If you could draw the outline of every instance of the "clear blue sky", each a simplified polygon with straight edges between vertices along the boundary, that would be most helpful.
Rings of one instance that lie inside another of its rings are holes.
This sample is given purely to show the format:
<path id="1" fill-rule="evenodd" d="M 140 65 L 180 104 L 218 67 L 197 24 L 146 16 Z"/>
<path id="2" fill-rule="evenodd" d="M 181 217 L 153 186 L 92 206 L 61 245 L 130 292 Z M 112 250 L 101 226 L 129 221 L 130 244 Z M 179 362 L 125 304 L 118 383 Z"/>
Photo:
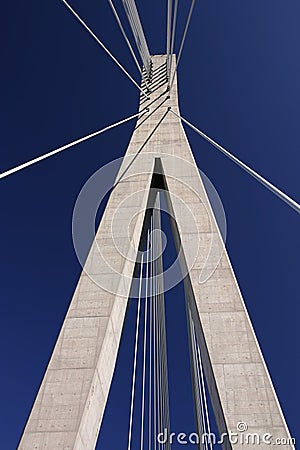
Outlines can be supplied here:
<path id="1" fill-rule="evenodd" d="M 299 202 L 300 198 L 299 175 L 300 60 L 299 55 L 300 29 L 300 3 L 296 0 L 226 0 L 197 0 L 190 30 L 179 70 L 179 96 L 182 115 L 199 127 Z M 134 125 L 130 123 L 5 179 L 0 181 L 1 209 L 1 370 L 0 449 L 15 450 L 80 273 L 80 267 L 72 246 L 71 221 L 74 204 L 83 183 L 102 165 L 124 154 Z M 140 94 L 69 13 L 61 1 L 16 0 L 2 4 L 1 49 L 1 172 L 136 112 Z M 299 326 L 299 215 L 190 131 L 186 130 L 198 164 L 215 185 L 224 204 L 228 227 L 227 248 L 292 435 L 300 438 L 298 403 L 300 374 L 298 358 Z M 138 74 L 115 22 L 107 2 L 92 0 L 73 0 L 72 4 L 134 76 L 138 79 Z M 160 1 L 137 1 L 152 54 L 165 52 L 165 8 Z M 180 6 L 177 49 L 187 10 Z"/>

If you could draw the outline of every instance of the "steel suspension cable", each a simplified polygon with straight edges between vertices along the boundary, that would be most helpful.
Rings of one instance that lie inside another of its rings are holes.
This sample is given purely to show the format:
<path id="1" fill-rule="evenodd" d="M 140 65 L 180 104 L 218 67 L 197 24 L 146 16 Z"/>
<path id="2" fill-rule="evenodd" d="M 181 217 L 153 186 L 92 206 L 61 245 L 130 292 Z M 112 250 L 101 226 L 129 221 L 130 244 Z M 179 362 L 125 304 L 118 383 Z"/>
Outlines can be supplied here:
<path id="1" fill-rule="evenodd" d="M 145 403 L 145 395 L 146 373 L 146 363 L 147 341 L 147 326 L 148 294 L 148 277 L 149 255 L 148 250 L 149 234 L 148 230 L 147 241 L 147 253 L 146 266 L 145 289 L 145 300 L 144 323 L 144 331 L 143 354 L 143 365 L 142 388 L 142 397 L 141 420 L 141 427 L 140 446 L 140 450 L 143 450 L 144 446 L 144 425 Z"/>
<path id="2" fill-rule="evenodd" d="M 157 240 L 157 221 L 156 210 L 154 210 L 155 224 L 155 243 L 154 247 L 155 257 L 154 263 L 155 267 L 155 275 L 154 279 L 155 287 L 155 297 L 156 323 L 156 338 L 157 360 L 157 366 L 156 364 L 157 371 L 156 375 L 157 385 L 157 427 L 156 440 L 158 435 L 161 431 L 162 409 L 161 399 L 162 397 L 161 393 L 162 389 L 161 378 L 161 362 L 160 358 L 161 354 L 160 347 L 160 338 L 159 334 L 160 328 L 160 321 L 158 305 L 158 263 Z M 161 448 L 161 443 L 159 442 L 157 447 Z"/>
<path id="3" fill-rule="evenodd" d="M 113 13 L 115 17 L 120 29 L 122 34 L 129 49 L 136 65 L 141 75 L 142 75 L 142 71 L 139 63 L 137 59 L 134 51 L 128 38 L 121 21 L 119 16 L 114 5 L 112 0 L 108 0 L 109 3 L 111 7 Z"/>
<path id="4" fill-rule="evenodd" d="M 153 279 L 155 288 L 154 291 L 154 300 L 156 320 L 155 334 L 156 344 L 156 375 L 155 375 L 157 387 L 156 391 L 157 395 L 157 404 L 156 423 L 156 427 L 155 440 L 161 431 L 162 425 L 162 391 L 161 368 L 161 359 L 160 336 L 160 323 L 158 293 L 158 243 L 157 232 L 158 228 L 157 217 L 157 210 L 155 205 L 154 207 L 153 213 L 154 221 L 154 277 Z M 158 448 L 161 450 L 162 446 L 161 442 L 158 442 Z"/>
<path id="5" fill-rule="evenodd" d="M 148 111 L 148 107 L 146 107 L 139 112 L 135 114 L 115 123 L 105 127 L 102 129 L 80 138 L 65 145 L 35 158 L 31 160 L 21 164 L 13 168 L 0 173 L 0 179 L 4 178 L 19 171 L 23 169 L 39 162 L 50 157 L 67 149 L 83 142 L 99 135 L 122 124 L 127 122 L 137 117 L 145 115 Z M 167 114 L 167 111 L 154 129 L 150 134 L 140 149 L 138 153 L 142 150 L 146 144 L 150 139 L 160 124 Z M 145 122 L 166 100 L 166 98 L 161 104 L 145 118 Z M 114 184 L 116 185 L 120 180 Z M 138 123 L 137 127 L 140 125 Z"/>
<path id="6" fill-rule="evenodd" d="M 174 81 L 178 66 L 180 61 L 183 48 L 187 34 L 189 26 L 193 11 L 194 8 L 195 0 L 192 0 L 189 11 L 188 16 L 185 27 L 178 55 L 176 63 L 176 66 L 173 74 L 172 79 L 170 86 L 170 91 L 171 91 Z"/>
<path id="7" fill-rule="evenodd" d="M 195 328 L 194 323 L 192 318 L 191 309 L 190 311 L 190 321 L 192 330 L 193 344 L 194 358 L 196 369 L 197 388 L 198 388 L 200 404 L 201 409 L 200 410 L 200 414 L 202 425 L 202 429 L 201 444 L 205 445 L 205 450 L 208 450 L 207 433 L 207 429 L 205 417 L 204 402 L 204 394 L 201 381 L 199 365 L 197 354 L 197 344 L 195 332 Z M 204 443 L 203 440 L 203 435 L 204 437 Z"/>
<path id="8" fill-rule="evenodd" d="M 159 231 L 159 213 L 158 204 L 159 194 L 157 194 L 156 201 L 155 213 L 156 219 L 156 260 L 156 300 L 158 321 L 157 336 L 158 347 L 159 365 L 159 388 L 160 392 L 159 399 L 159 408 L 160 412 L 159 423 L 159 430 L 160 434 L 163 430 L 163 417 L 164 413 L 163 394 L 162 366 L 162 360 L 161 337 L 161 319 L 160 308 L 161 302 L 159 286 L 160 269 L 159 264 L 159 242 L 160 236 Z M 162 443 L 161 446 L 162 449 Z"/>
<path id="9" fill-rule="evenodd" d="M 139 85 L 131 76 L 128 72 L 102 42 L 89 27 L 83 20 L 76 12 L 68 3 L 66 0 L 61 0 L 66 6 L 74 16 L 83 26 L 89 33 L 94 39 L 110 57 L 125 74 L 131 81 L 142 93 L 146 98 L 148 96 L 147 95 Z"/>
<path id="10" fill-rule="evenodd" d="M 172 9 L 172 0 L 168 0 L 167 13 L 167 35 L 166 40 L 167 46 L 166 44 L 167 63 L 167 73 L 169 73 L 170 56 L 171 40 L 171 29 Z"/>
<path id="11" fill-rule="evenodd" d="M 145 114 L 145 111 L 133 115 L 129 117 L 108 126 L 102 129 L 85 136 L 63 146 L 49 152 L 45 154 L 35 158 L 16 167 L 8 170 L 4 172 L 0 173 L 0 179 L 8 176 L 23 169 L 41 161 L 63 151 L 82 142 L 83 142 L 101 134 L 111 129 L 131 120 L 137 117 Z"/>
<path id="12" fill-rule="evenodd" d="M 294 200 L 287 195 L 270 182 L 260 175 L 255 171 L 240 160 L 219 144 L 212 139 L 181 116 L 171 109 L 169 110 L 179 118 L 192 129 L 198 134 L 211 144 L 218 150 L 224 154 L 249 174 L 277 196 L 283 201 L 297 212 L 300 213 L 300 205 Z"/>
<path id="13" fill-rule="evenodd" d="M 128 442 L 128 450 L 131 450 L 132 432 L 133 413 L 134 405 L 135 388 L 136 374 L 137 358 L 138 346 L 139 330 L 141 303 L 142 286 L 143 272 L 143 255 L 142 253 L 141 262 L 139 284 L 139 291 L 137 311 L 136 328 L 135 338 L 134 357 L 133 373 L 132 384 L 131 396 L 130 415 L 129 427 Z"/>
<path id="14" fill-rule="evenodd" d="M 158 402 L 157 425 L 157 436 L 162 430 L 162 391 L 161 368 L 161 361 L 160 356 L 161 358 L 160 341 L 160 321 L 158 303 L 158 299 L 157 272 L 157 268 L 156 270 L 156 298 L 155 302 L 156 304 L 157 326 L 156 330 L 157 348 L 157 376 L 158 390 L 157 388 L 158 396 Z M 162 443 L 158 443 L 158 447 L 162 447 Z M 157 266 L 157 261 L 156 263 L 156 268 Z"/>
<path id="15" fill-rule="evenodd" d="M 167 360 L 166 337 L 165 308 L 165 304 L 163 286 L 163 270 L 162 247 L 161 235 L 159 232 L 157 240 L 157 254 L 158 258 L 157 262 L 158 266 L 157 276 L 158 294 L 158 301 L 159 323 L 160 325 L 159 332 L 160 354 L 161 358 L 160 362 L 162 387 L 161 392 L 162 411 L 161 432 L 166 428 L 169 436 L 170 429 L 169 410 L 169 403 L 168 380 Z M 157 192 L 156 206 L 157 226 L 159 231 L 161 231 L 161 220 L 160 197 L 160 192 Z M 166 442 L 168 448 L 170 446 L 169 438 Z"/>
<path id="16" fill-rule="evenodd" d="M 161 228 L 160 192 L 158 190 L 154 208 L 153 215 L 155 219 L 155 224 L 156 234 L 154 250 L 155 248 L 156 278 L 155 276 L 156 289 L 157 321 L 157 339 L 159 360 L 158 361 L 159 372 L 158 376 L 159 382 L 159 417 L 158 424 L 160 427 L 159 432 L 162 433 L 166 428 L 167 432 L 167 441 L 160 444 L 161 448 L 170 448 L 170 443 L 169 439 L 170 433 L 169 398 L 168 383 L 167 357 L 166 340 L 165 306 L 163 287 L 163 266 L 162 251 Z"/>
<path id="17" fill-rule="evenodd" d="M 152 289 L 152 278 L 153 274 L 152 267 L 152 244 L 150 248 L 150 239 L 148 239 L 148 251 L 150 254 L 150 274 L 149 297 L 149 310 L 150 314 L 149 327 L 149 397 L 148 420 L 148 450 L 152 450 L 152 433 L 151 435 L 152 429 L 152 337 L 153 315 Z M 149 237 L 151 236 L 152 230 L 152 216 L 150 222 L 150 230 Z"/>
<path id="18" fill-rule="evenodd" d="M 176 26 L 177 18 L 178 4 L 178 0 L 175 0 L 173 16 L 172 35 L 170 53 L 170 58 L 169 71 L 168 78 L 169 80 L 171 75 L 172 61 L 172 57 L 174 49 L 175 38 Z"/>
<path id="19" fill-rule="evenodd" d="M 206 432 L 204 420 L 204 412 L 201 393 L 201 386 L 199 380 L 200 380 L 199 373 L 196 356 L 195 347 L 194 331 L 193 326 L 190 308 L 188 304 L 187 309 L 189 333 L 191 353 L 191 363 L 194 399 L 195 405 L 195 413 L 197 424 L 198 431 L 200 439 L 200 445 L 202 449 L 204 445 L 202 439 L 202 435 Z"/>
<path id="20" fill-rule="evenodd" d="M 162 346 L 163 368 L 164 391 L 165 416 L 165 421 L 164 425 L 168 432 L 168 440 L 166 446 L 168 450 L 170 447 L 169 434 L 170 436 L 170 423 L 169 400 L 169 394 L 168 379 L 167 358 L 166 335 L 166 326 L 165 313 L 165 309 L 164 298 L 161 303 L 162 329 Z M 161 292 L 163 292 L 162 287 L 161 288 Z M 163 293 L 162 296 L 163 298 Z"/>
<path id="21" fill-rule="evenodd" d="M 161 326 L 160 303 L 159 278 L 159 238 L 158 234 L 159 228 L 158 214 L 159 214 L 157 207 L 158 203 L 158 195 L 157 193 L 156 201 L 156 205 L 154 210 L 154 214 L 156 219 L 156 225 L 155 223 L 156 230 L 155 237 L 155 256 L 156 274 L 155 278 L 156 292 L 156 302 L 157 324 L 157 338 L 158 360 L 158 372 L 157 376 L 158 382 L 158 389 L 159 393 L 158 398 L 158 433 L 161 433 L 163 429 L 163 391 L 162 370 L 162 366 L 161 335 Z M 160 443 L 160 448 L 162 448 L 162 443 Z"/>
<path id="22" fill-rule="evenodd" d="M 149 77 L 150 71 L 150 55 L 141 23 L 135 2 L 134 0 L 122 0 L 126 14 L 132 30 L 136 43 L 138 49 L 141 57 L 144 64 L 145 69 Z"/>
<path id="23" fill-rule="evenodd" d="M 201 381 L 203 396 L 204 400 L 205 412 L 206 421 L 208 432 L 208 436 L 210 436 L 211 430 L 210 421 L 209 417 L 207 401 L 205 385 L 204 378 L 204 374 L 203 370 L 202 359 L 199 345 L 198 345 L 196 341 L 197 352 L 199 365 L 200 369 Z M 210 437 L 209 439 L 210 449 L 212 450 L 212 445 Z"/>
<path id="24" fill-rule="evenodd" d="M 159 355 L 159 366 L 160 372 L 159 370 L 160 392 L 160 418 L 159 427 L 160 425 L 159 433 L 163 432 L 164 428 L 165 418 L 165 405 L 164 398 L 165 400 L 164 387 L 164 383 L 162 367 L 162 330 L 161 304 L 161 297 L 159 293 L 160 292 L 159 281 L 159 269 L 157 272 L 157 299 L 158 319 L 159 317 L 158 324 L 158 333 Z"/>
<path id="25" fill-rule="evenodd" d="M 194 320 L 193 322 L 192 316 L 190 310 L 190 318 L 192 329 L 194 349 L 196 359 L 198 388 L 200 393 L 201 401 L 201 415 L 202 419 L 205 442 L 204 441 L 206 450 L 208 450 L 208 444 L 211 450 L 212 450 L 211 433 L 211 429 L 208 408 L 204 376 L 200 347 L 197 341 Z"/>
<path id="26" fill-rule="evenodd" d="M 139 24 L 138 14 L 137 11 L 136 6 L 134 7 L 131 0 L 123 0 L 123 5 L 135 40 L 138 48 L 138 50 L 143 62 L 147 56 L 143 39 L 140 39 L 139 34 L 141 31 L 141 24 Z"/>
<path id="27" fill-rule="evenodd" d="M 154 446 L 154 450 L 156 450 L 157 446 L 157 438 L 156 440 L 157 434 L 157 339 L 156 334 L 157 320 L 156 303 L 155 280 L 154 282 L 155 276 L 155 265 L 154 261 L 155 255 L 155 243 L 154 222 L 153 218 L 152 241 L 153 250 L 152 257 L 152 262 L 153 266 L 152 273 L 152 286 L 153 284 L 152 293 L 152 297 L 154 317 L 153 324 L 153 357 L 154 355 L 153 362 L 153 384 L 154 382 L 153 391 L 153 428 Z"/>

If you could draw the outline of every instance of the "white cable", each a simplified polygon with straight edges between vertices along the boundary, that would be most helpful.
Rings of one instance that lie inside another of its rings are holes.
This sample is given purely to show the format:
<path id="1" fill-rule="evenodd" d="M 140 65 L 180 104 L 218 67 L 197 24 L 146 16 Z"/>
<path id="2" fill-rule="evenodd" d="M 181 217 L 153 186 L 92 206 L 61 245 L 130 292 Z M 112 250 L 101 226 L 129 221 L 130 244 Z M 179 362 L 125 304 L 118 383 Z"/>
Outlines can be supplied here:
<path id="1" fill-rule="evenodd" d="M 157 319 L 155 303 L 155 284 L 154 279 L 155 275 L 154 270 L 155 272 L 154 257 L 154 251 L 152 250 L 152 291 L 153 313 L 153 384 L 154 382 L 153 391 L 153 426 L 154 446 L 154 450 L 156 450 L 157 446 L 157 375 L 157 342 L 156 335 Z M 154 249 L 154 232 L 153 234 L 154 226 L 154 220 L 153 218 L 152 229 L 152 236 L 151 245 Z"/>
<path id="2" fill-rule="evenodd" d="M 150 73 L 150 55 L 141 23 L 135 2 L 134 0 L 122 0 L 125 11 L 138 49 L 148 76 Z"/>
<path id="3" fill-rule="evenodd" d="M 143 270 L 143 255 L 142 253 L 141 262 L 140 274 L 139 285 L 139 289 L 138 306 L 137 310 L 136 331 L 135 337 L 134 360 L 133 372 L 132 387 L 131 396 L 130 419 L 129 426 L 128 445 L 128 450 L 131 450 L 132 427 L 133 412 L 134 400 L 135 389 L 136 371 L 137 356 L 138 344 L 139 329 L 140 315 L 141 295 Z"/>
<path id="4" fill-rule="evenodd" d="M 131 76 L 127 71 L 120 63 L 112 54 L 108 49 L 94 33 L 88 26 L 75 11 L 67 2 L 66 0 L 60 0 L 63 2 L 76 18 L 84 27 L 96 41 L 110 57 L 126 75 L 137 88 L 147 97 L 147 95 L 134 79 Z"/>
<path id="5" fill-rule="evenodd" d="M 129 14 L 128 18 L 134 35 L 137 47 L 144 62 L 144 66 L 147 71 L 148 69 L 148 55 L 150 58 L 149 52 L 147 52 L 147 45 L 145 39 L 140 21 L 135 3 L 130 0 L 123 1 L 123 5 L 127 4 Z"/>
<path id="6" fill-rule="evenodd" d="M 156 245 L 157 247 L 156 238 L 156 219 L 155 212 L 153 212 L 154 237 L 153 240 L 154 244 L 153 245 L 154 254 L 153 258 L 154 270 L 154 275 L 153 279 L 154 285 L 154 296 L 155 316 L 156 320 L 155 321 L 155 330 L 156 366 L 155 376 L 156 384 L 156 428 L 155 439 L 157 440 L 158 433 L 160 432 L 160 385 L 159 354 L 159 346 L 158 335 L 159 319 L 158 315 L 157 294 L 157 258 Z M 158 442 L 158 449 L 161 447 L 160 442 Z"/>
<path id="7" fill-rule="evenodd" d="M 157 297 L 158 323 L 158 334 L 159 356 L 159 363 L 160 371 L 159 375 L 160 389 L 160 421 L 161 433 L 163 429 L 168 429 L 168 439 L 166 444 L 161 447 L 170 449 L 169 435 L 170 431 L 169 402 L 168 383 L 167 357 L 166 340 L 165 308 L 164 304 L 163 281 L 163 269 L 162 248 L 161 233 L 157 233 L 161 230 L 160 194 L 158 190 L 154 207 L 155 227 L 157 231 L 156 233 L 157 237 L 155 242 L 156 260 L 156 268 L 157 266 L 156 275 Z"/>
<path id="8" fill-rule="evenodd" d="M 148 296 L 148 271 L 149 257 L 148 248 L 149 232 L 148 230 L 147 243 L 147 254 L 146 267 L 145 290 L 145 302 L 144 325 L 144 336 L 143 359 L 143 366 L 142 389 L 142 400 L 141 423 L 141 433 L 140 446 L 140 450 L 143 450 L 144 446 L 144 421 L 145 399 L 145 387 L 146 361 L 147 339 L 146 341 L 147 335 L 147 318 Z"/>
<path id="9" fill-rule="evenodd" d="M 172 34 L 171 46 L 170 53 L 170 57 L 169 72 L 168 76 L 169 80 L 171 76 L 171 71 L 172 65 L 174 46 L 175 38 L 176 24 L 177 18 L 178 4 L 178 0 L 175 0 L 173 17 Z"/>
<path id="10" fill-rule="evenodd" d="M 300 213 L 300 205 L 294 200 L 287 195 L 275 186 L 233 155 L 227 150 L 205 134 L 181 116 L 171 109 L 170 111 L 179 118 L 197 133 L 225 155 L 239 166 L 272 192 L 292 208 L 297 212 Z"/>
<path id="11" fill-rule="evenodd" d="M 137 35 L 139 34 L 141 29 L 142 29 L 141 24 L 139 20 L 138 14 L 136 6 L 132 0 L 122 0 L 123 5 L 130 24 L 133 33 Z M 145 49 L 146 49 L 145 45 L 145 41 L 142 36 L 139 43 L 141 47 L 140 49 L 142 50 L 144 55 L 146 55 Z"/>
<path id="12" fill-rule="evenodd" d="M 178 55 L 175 69 L 173 75 L 172 80 L 170 86 L 170 91 L 171 91 L 174 81 L 176 72 L 180 61 L 182 52 L 186 37 L 190 22 L 194 6 L 195 2 L 195 0 L 192 0 L 187 20 L 184 31 Z"/>
<path id="13" fill-rule="evenodd" d="M 157 319 L 156 324 L 156 338 L 157 360 L 157 366 L 156 364 L 157 371 L 156 375 L 157 385 L 157 430 L 156 437 L 161 431 L 161 384 L 160 363 L 160 356 L 159 335 L 159 323 L 158 308 L 157 287 L 157 278 L 155 279 L 156 301 L 155 299 L 156 315 Z M 159 441 L 158 445 L 158 448 L 161 448 L 161 443 Z M 156 278 L 157 276 L 157 271 L 156 273 Z"/>
<path id="14" fill-rule="evenodd" d="M 161 312 L 162 316 L 162 323 L 163 325 L 162 330 L 162 334 L 163 352 L 162 350 L 163 358 L 163 369 L 164 391 L 164 406 L 165 410 L 164 415 L 165 424 L 164 428 L 168 429 L 168 436 L 169 438 L 170 433 L 170 425 L 169 402 L 169 395 L 168 378 L 167 359 L 166 336 L 166 330 L 165 311 L 165 307 L 164 298 L 162 298 Z M 168 439 L 166 448 L 170 449 L 170 443 L 169 439 Z M 161 284 L 161 292 L 163 288 Z"/>
<path id="15" fill-rule="evenodd" d="M 157 319 L 156 324 L 156 338 L 157 344 L 156 342 L 157 350 L 157 387 L 158 385 L 157 392 L 157 435 L 162 431 L 161 427 L 162 423 L 162 391 L 161 368 L 161 357 L 160 328 L 161 324 L 160 322 L 159 307 L 158 284 L 158 253 L 157 230 L 158 230 L 157 225 L 157 211 L 155 208 L 154 212 L 155 222 L 155 243 L 154 247 L 155 255 L 155 295 L 156 315 Z M 160 442 L 158 448 L 162 448 L 162 444 Z"/>
<path id="16" fill-rule="evenodd" d="M 156 225 L 155 223 L 155 247 L 154 245 L 155 253 L 155 260 L 156 274 L 155 278 L 156 294 L 156 301 L 157 323 L 157 328 L 156 332 L 157 340 L 157 346 L 158 366 L 157 364 L 158 372 L 157 371 L 158 388 L 158 433 L 160 433 L 164 430 L 162 429 L 163 413 L 163 405 L 162 401 L 163 399 L 162 376 L 162 363 L 161 359 L 162 355 L 161 346 L 161 321 L 160 308 L 159 301 L 160 303 L 159 292 L 159 284 L 158 282 L 159 278 L 158 255 L 159 255 L 158 250 L 158 211 L 156 206 L 154 212 Z M 160 448 L 162 448 L 162 444 L 160 442 Z M 157 203 L 157 197 L 156 199 L 156 205 Z"/>
<path id="17" fill-rule="evenodd" d="M 190 331 L 190 335 L 192 352 L 192 356 L 194 379 L 194 385 L 195 393 L 194 391 L 195 398 L 196 416 L 198 428 L 198 431 L 201 435 L 201 447 L 203 448 L 205 444 L 207 450 L 207 441 L 203 442 L 203 435 L 206 436 L 206 429 L 204 417 L 204 412 L 202 396 L 200 380 L 200 376 L 199 369 L 197 362 L 195 346 L 195 337 L 192 319 L 190 307 L 188 307 L 188 315 Z"/>
<path id="18" fill-rule="evenodd" d="M 155 355 L 156 359 L 155 366 L 156 399 L 156 425 L 155 440 L 159 432 L 160 432 L 159 427 L 159 420 L 160 416 L 159 405 L 160 396 L 159 371 L 159 359 L 158 336 L 158 332 L 159 320 L 158 316 L 157 303 L 157 271 L 156 248 L 156 222 L 155 209 L 153 209 L 153 267 L 154 265 L 153 273 L 153 277 L 154 293 L 153 297 L 154 301 L 155 319 L 155 334 L 154 332 L 155 340 Z M 158 441 L 158 449 L 160 448 L 160 444 Z"/>
<path id="19" fill-rule="evenodd" d="M 148 432 L 148 450 L 152 450 L 151 432 L 152 430 L 152 336 L 153 314 L 152 289 L 152 275 L 153 277 L 152 268 L 152 244 L 150 248 L 150 239 L 148 239 L 148 252 L 150 252 L 150 274 L 149 297 L 149 309 L 150 313 L 149 330 L 149 401 Z M 152 216 L 150 222 L 150 232 L 149 237 L 152 232 Z"/>
<path id="20" fill-rule="evenodd" d="M 167 61 L 167 75 L 169 72 L 170 47 L 171 43 L 171 27 L 172 9 L 172 0 L 168 0 L 167 15 L 167 43 L 166 47 Z"/>
<path id="21" fill-rule="evenodd" d="M 135 55 L 134 51 L 128 38 L 122 24 L 115 7 L 112 0 L 108 0 L 114 15 L 121 31 L 124 38 L 131 53 L 137 67 L 140 73 L 141 75 L 142 73 L 142 71 Z"/>
<path id="22" fill-rule="evenodd" d="M 8 170 L 4 172 L 0 173 L 0 179 L 8 176 L 25 168 L 45 159 L 78 144 L 94 137 L 107 131 L 132 119 L 142 114 L 140 112 L 120 121 L 106 127 L 100 130 L 78 139 L 74 141 L 40 156 L 35 158 L 16 167 Z"/>
<path id="23" fill-rule="evenodd" d="M 204 375 L 203 371 L 202 360 L 200 350 L 199 344 L 198 346 L 196 342 L 198 358 L 199 362 L 201 378 L 202 389 L 204 396 L 204 403 L 205 407 L 206 421 L 208 429 L 208 436 L 210 437 L 211 435 L 210 419 L 209 418 L 207 402 L 205 385 L 204 382 Z M 210 449 L 212 450 L 212 443 L 210 438 L 209 439 Z"/>
<path id="24" fill-rule="evenodd" d="M 161 325 L 162 323 L 161 332 L 161 347 L 162 359 L 161 363 L 162 367 L 162 388 L 163 396 L 162 394 L 163 425 L 162 430 L 167 429 L 169 434 L 168 406 L 168 376 L 166 368 L 166 356 L 165 351 L 166 353 L 165 340 L 165 327 L 164 304 L 164 299 L 162 294 L 160 301 L 160 305 Z"/>
<path id="25" fill-rule="evenodd" d="M 143 76 L 143 73 L 139 63 L 135 55 L 135 53 L 130 42 L 122 24 L 121 20 L 113 3 L 112 0 L 108 0 L 114 15 L 125 40 L 132 56 L 137 67 L 142 77 L 142 78 L 145 82 L 146 87 L 149 89 L 149 87 L 147 81 Z"/>
<path id="26" fill-rule="evenodd" d="M 166 425 L 166 383 L 164 367 L 164 360 L 163 337 L 163 301 L 164 301 L 162 293 L 161 276 L 162 276 L 161 253 L 162 249 L 161 240 L 161 233 L 157 232 L 156 247 L 156 256 L 157 274 L 156 278 L 157 292 L 158 325 L 158 335 L 159 357 L 159 366 L 160 370 L 159 374 L 160 396 L 160 432 L 164 432 L 163 431 Z M 161 232 L 160 209 L 160 203 L 159 192 L 157 192 L 155 207 L 154 213 L 156 218 L 156 229 Z"/>
<path id="27" fill-rule="evenodd" d="M 202 444 L 205 444 L 205 449 L 208 450 L 207 434 L 207 430 L 205 417 L 204 406 L 204 395 L 202 387 L 201 380 L 199 365 L 197 350 L 197 345 L 195 333 L 195 329 L 194 324 L 192 318 L 191 312 L 190 310 L 191 323 L 193 336 L 194 350 L 196 368 L 197 378 L 198 387 L 200 396 L 199 395 L 201 406 L 201 412 L 202 428 L 205 438 L 205 442 Z"/>

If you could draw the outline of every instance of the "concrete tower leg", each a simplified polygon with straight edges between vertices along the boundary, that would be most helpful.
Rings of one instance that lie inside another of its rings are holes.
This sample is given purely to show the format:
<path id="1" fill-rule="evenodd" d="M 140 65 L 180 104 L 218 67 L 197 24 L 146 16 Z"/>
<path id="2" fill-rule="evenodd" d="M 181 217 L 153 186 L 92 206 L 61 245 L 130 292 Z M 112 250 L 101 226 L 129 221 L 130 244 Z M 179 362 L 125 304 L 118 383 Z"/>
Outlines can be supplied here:
<path id="1" fill-rule="evenodd" d="M 165 55 L 152 56 L 153 69 L 151 100 L 141 100 L 141 108 L 149 105 L 149 118 L 144 122 L 146 115 L 139 119 L 118 176 L 119 181 L 112 192 L 72 300 L 19 445 L 19 450 L 91 450 L 95 447 L 114 371 L 141 236 L 145 219 L 154 167 L 159 165 L 167 190 L 166 196 L 170 211 L 174 217 L 173 230 L 185 278 L 186 295 L 195 321 L 197 337 L 202 349 L 204 369 L 220 434 L 235 430 L 239 422 L 247 423 L 248 433 L 256 433 L 262 438 L 267 432 L 275 438 L 289 438 L 289 433 L 231 266 L 226 250 L 222 252 L 223 244 L 200 176 L 182 125 L 178 118 L 169 112 L 143 148 L 139 150 L 169 107 L 178 112 L 176 77 L 171 94 L 167 92 Z M 239 442 L 230 444 L 227 440 L 223 448 L 238 450 L 246 447 Z M 269 449 L 271 445 L 260 443 L 259 449 Z M 280 449 L 293 449 L 293 445 L 281 445 Z M 173 71 L 175 66 L 175 57 L 173 57 Z M 163 101 L 163 105 L 154 110 Z"/>

